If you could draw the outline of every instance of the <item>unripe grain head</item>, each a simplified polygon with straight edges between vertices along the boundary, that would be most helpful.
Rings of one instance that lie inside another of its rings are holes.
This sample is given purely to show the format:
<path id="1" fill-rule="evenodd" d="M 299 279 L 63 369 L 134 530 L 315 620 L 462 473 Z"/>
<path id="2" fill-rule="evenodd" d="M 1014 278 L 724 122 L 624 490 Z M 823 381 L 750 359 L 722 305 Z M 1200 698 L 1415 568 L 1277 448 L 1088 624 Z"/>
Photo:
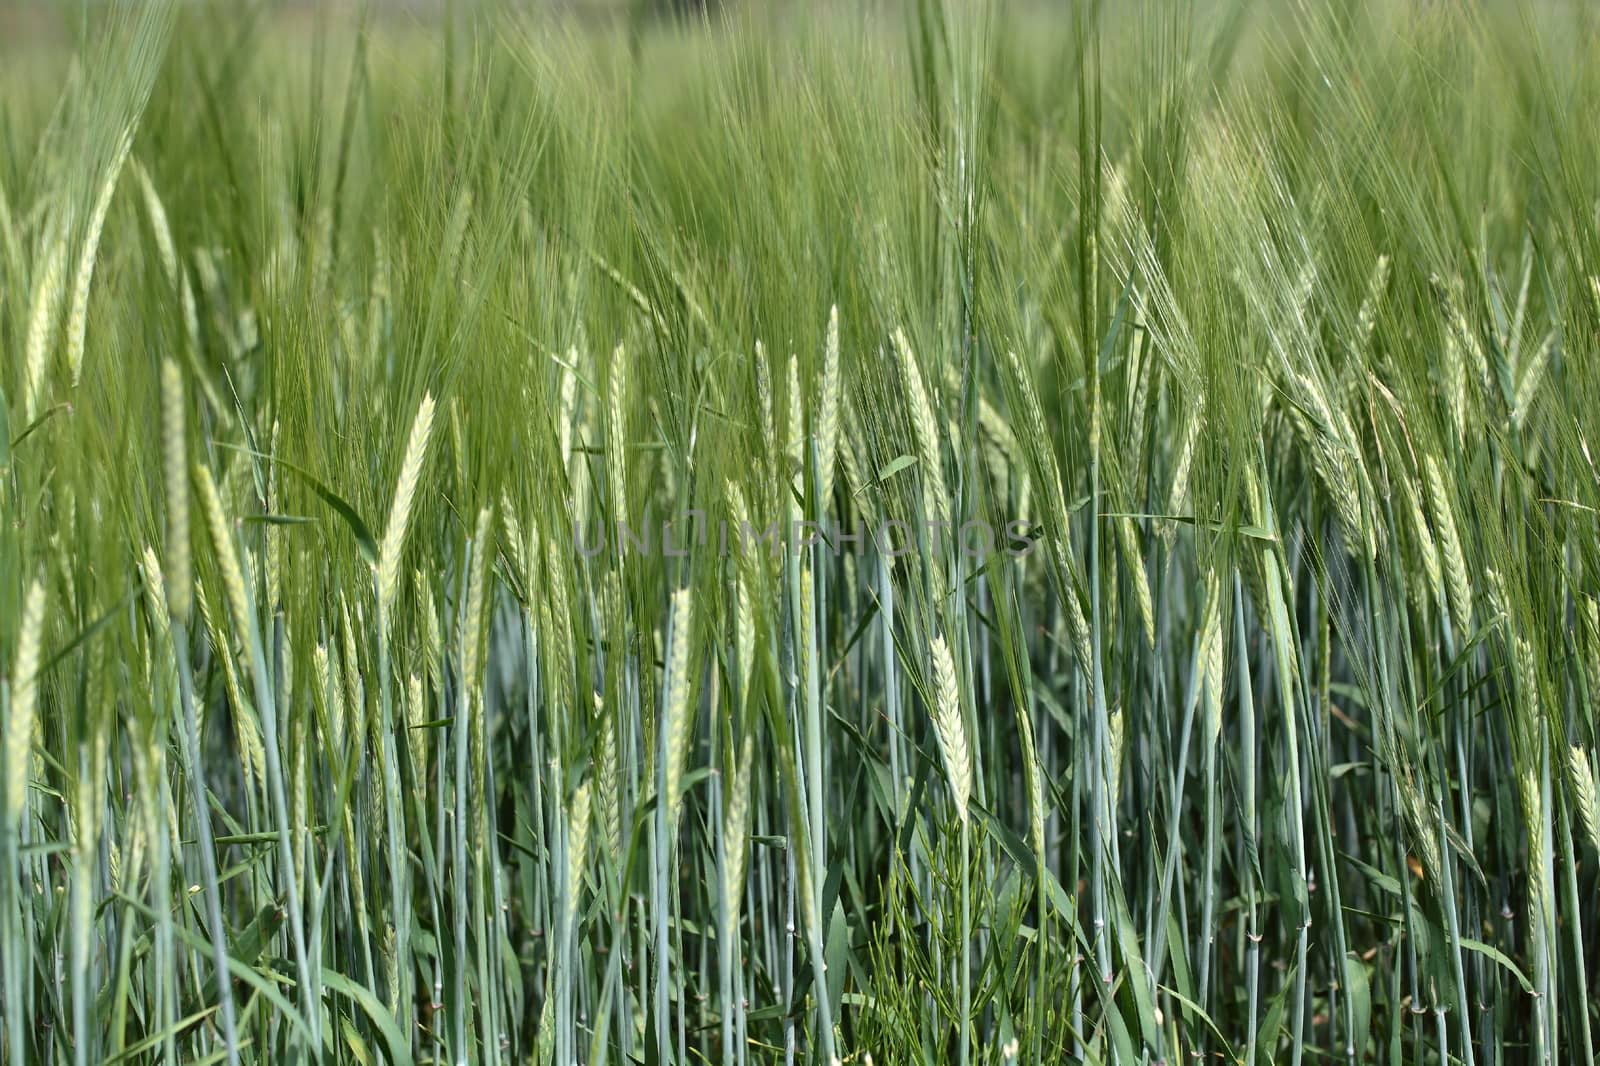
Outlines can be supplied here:
<path id="1" fill-rule="evenodd" d="M 42 577 L 36 577 L 29 587 L 24 600 L 13 672 L 10 713 L 4 723 L 3 735 L 5 780 L 4 799 L 4 825 L 12 832 L 23 811 L 38 709 L 40 655 L 42 636 L 45 586 Z"/>
<path id="2" fill-rule="evenodd" d="M 431 395 L 425 393 L 413 422 L 380 549 L 377 574 L 378 595 L 382 616 L 388 624 L 397 592 L 400 558 L 431 436 L 436 405 Z"/>
<path id="3" fill-rule="evenodd" d="M 935 697 L 933 711 L 934 725 L 945 767 L 947 779 L 958 816 L 964 824 L 968 818 L 968 804 L 972 789 L 973 774 L 970 749 L 967 742 L 955 666 L 948 644 L 942 635 L 933 639 L 931 651 Z"/>

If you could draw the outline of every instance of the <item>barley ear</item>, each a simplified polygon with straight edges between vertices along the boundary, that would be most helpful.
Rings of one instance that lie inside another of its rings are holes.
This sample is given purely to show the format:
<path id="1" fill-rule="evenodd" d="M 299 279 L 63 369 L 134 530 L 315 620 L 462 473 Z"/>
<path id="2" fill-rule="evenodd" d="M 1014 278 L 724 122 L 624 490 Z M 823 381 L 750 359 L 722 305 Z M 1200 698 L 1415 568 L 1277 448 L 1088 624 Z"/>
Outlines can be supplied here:
<path id="1" fill-rule="evenodd" d="M 421 727 L 428 717 L 422 678 L 414 673 L 409 675 L 407 680 L 405 712 L 407 726 L 405 730 L 408 751 L 414 773 L 420 777 L 426 775 L 427 761 L 427 735 Z"/>
<path id="2" fill-rule="evenodd" d="M 893 340 L 906 388 L 906 397 L 915 438 L 914 442 L 922 471 L 924 509 L 926 517 L 948 523 L 950 519 L 949 497 L 945 482 L 938 424 L 915 355 L 902 330 L 896 329 Z"/>
<path id="3" fill-rule="evenodd" d="M 1473 614 L 1473 600 L 1470 579 L 1460 537 L 1442 475 L 1432 455 L 1425 457 L 1425 476 L 1428 499 L 1442 555 L 1452 617 L 1462 640 L 1470 633 Z"/>
<path id="4" fill-rule="evenodd" d="M 787 396 L 788 410 L 786 430 L 787 434 L 787 459 L 789 466 L 791 492 L 790 501 L 803 497 L 806 448 L 803 404 L 801 396 L 797 357 L 791 352 L 787 364 Z"/>
<path id="5" fill-rule="evenodd" d="M 189 488 L 186 472 L 185 398 L 181 373 L 176 362 L 169 357 L 163 359 L 161 367 L 161 395 L 164 473 L 166 497 L 166 545 L 165 592 L 168 607 L 174 620 L 187 625 L 192 615 L 192 568 L 189 519 Z"/>
<path id="6" fill-rule="evenodd" d="M 132 133 L 129 129 L 120 137 L 115 154 L 97 195 L 79 256 L 67 321 L 67 357 L 70 385 L 75 388 L 80 381 L 85 343 L 90 290 L 105 220 L 124 164 L 131 146 Z"/>
<path id="7" fill-rule="evenodd" d="M 29 314 L 24 361 L 23 409 L 25 421 L 31 424 L 39 414 L 49 367 L 49 359 L 58 324 L 58 314 L 62 293 L 66 251 L 65 241 L 58 236 L 50 241 L 43 267 L 35 280 Z"/>
<path id="8" fill-rule="evenodd" d="M 745 574 L 742 568 L 735 577 L 735 619 L 736 627 L 735 640 L 738 684 L 742 698 L 749 700 L 752 687 L 756 632 L 753 600 Z"/>
<path id="9" fill-rule="evenodd" d="M 1546 883 L 1548 874 L 1544 847 L 1542 846 L 1544 813 L 1540 775 L 1533 766 L 1528 766 L 1519 777 L 1519 789 L 1528 844 L 1527 891 L 1531 922 L 1543 923 L 1549 913 L 1550 898 Z"/>
<path id="10" fill-rule="evenodd" d="M 1124 516 L 1118 522 L 1116 527 L 1126 566 L 1132 582 L 1136 609 L 1148 647 L 1154 648 L 1156 638 L 1153 599 L 1142 553 L 1139 545 L 1137 528 L 1132 518 Z"/>
<path id="11" fill-rule="evenodd" d="M 1379 307 L 1388 282 L 1390 266 L 1390 257 L 1386 254 L 1380 254 L 1370 277 L 1366 294 L 1358 314 L 1357 330 L 1360 349 L 1367 351 L 1376 324 Z"/>
<path id="12" fill-rule="evenodd" d="M 475 690 L 482 680 L 484 608 L 489 597 L 488 586 L 489 559 L 493 552 L 493 531 L 492 508 L 485 507 L 480 510 L 473 535 L 471 568 L 469 572 L 466 603 L 461 622 L 462 660 L 465 684 Z"/>
<path id="13" fill-rule="evenodd" d="M 1223 721 L 1224 683 L 1225 670 L 1223 650 L 1221 581 L 1215 570 L 1208 569 L 1205 578 L 1205 596 L 1199 642 L 1198 658 L 1204 679 L 1206 700 L 1205 743 L 1208 748 L 1220 739 Z"/>
<path id="14" fill-rule="evenodd" d="M 624 347 L 619 344 L 613 353 L 608 386 L 608 406 L 606 456 L 606 466 L 610 498 L 610 515 L 614 522 L 626 520 L 626 477 L 627 469 L 625 449 L 626 425 L 625 402 L 626 372 Z"/>
<path id="15" fill-rule="evenodd" d="M 586 779 L 574 792 L 568 814 L 568 825 L 566 877 L 566 920 L 569 928 L 576 914 L 586 861 L 591 820 L 591 783 Z"/>
<path id="16" fill-rule="evenodd" d="M 943 636 L 936 636 L 931 644 L 935 687 L 934 725 L 945 766 L 947 778 L 958 816 L 964 825 L 968 819 L 968 803 L 972 788 L 972 771 L 970 750 L 967 743 L 954 663 L 948 646 Z"/>
<path id="17" fill-rule="evenodd" d="M 1065 535 L 1065 526 L 1060 524 L 1065 518 L 1066 512 L 1058 467 L 1040 402 L 1029 371 L 1015 351 L 1007 351 L 1007 367 L 1023 409 L 1021 413 L 1028 451 L 1034 458 L 1039 469 L 1038 473 L 1044 482 L 1045 509 L 1051 519 L 1058 522 L 1058 533 Z"/>
<path id="18" fill-rule="evenodd" d="M 1442 570 L 1436 544 L 1423 510 L 1420 491 L 1411 477 L 1402 475 L 1400 479 L 1406 508 L 1412 525 L 1428 586 L 1429 595 L 1438 598 L 1441 610 L 1448 610 Z"/>
<path id="19" fill-rule="evenodd" d="M 622 854 L 623 838 L 620 790 L 621 770 L 618 760 L 614 715 L 605 710 L 599 693 L 594 693 L 594 706 L 602 721 L 599 745 L 599 757 L 596 771 L 599 783 L 600 803 L 606 837 L 606 845 L 613 856 Z"/>
<path id="20" fill-rule="evenodd" d="M 1584 665 L 1586 682 L 1588 687 L 1587 695 L 1592 705 L 1600 699 L 1600 601 L 1592 597 L 1584 597 L 1579 604 L 1580 615 L 1586 623 L 1587 637 L 1587 652 Z"/>
<path id="21" fill-rule="evenodd" d="M 153 548 L 147 544 L 142 549 L 138 569 L 148 617 L 160 656 L 166 657 L 171 646 L 171 626 L 168 614 L 161 605 L 167 602 L 161 565 Z"/>
<path id="22" fill-rule="evenodd" d="M 1045 817 L 1043 775 L 1038 752 L 1031 711 L 1026 705 L 1019 705 L 1016 710 L 1025 782 L 1029 798 L 1029 842 L 1034 850 L 1036 862 L 1042 865 L 1045 861 Z"/>
<path id="23" fill-rule="evenodd" d="M 1203 422 L 1203 404 L 1194 409 L 1186 424 L 1168 495 L 1167 510 L 1169 515 L 1176 516 L 1184 512 L 1188 499 L 1190 474 Z"/>
<path id="24" fill-rule="evenodd" d="M 818 507 L 825 512 L 831 499 L 839 433 L 840 371 L 839 326 L 838 307 L 834 306 L 830 311 L 825 343 L 820 389 L 821 393 L 817 431 L 817 463 L 816 476 Z"/>
<path id="25" fill-rule="evenodd" d="M 399 564 L 418 485 L 430 442 L 435 411 L 435 402 L 430 394 L 425 394 L 413 422 L 380 549 L 377 574 L 379 602 L 383 618 L 389 621 L 398 588 Z"/>
<path id="26" fill-rule="evenodd" d="M 668 827 L 675 826 L 681 803 L 680 791 L 690 743 L 690 649 L 693 613 L 690 590 L 686 587 L 675 591 L 672 597 L 664 714 L 662 723 L 664 752 L 663 779 Z"/>
<path id="27" fill-rule="evenodd" d="M 1600 853 L 1600 799 L 1592 767 L 1586 750 L 1575 745 L 1570 748 L 1568 767 L 1578 818 L 1592 846 Z"/>
<path id="28" fill-rule="evenodd" d="M 473 214 L 474 197 L 471 187 L 464 185 L 458 194 L 448 217 L 443 237 L 443 252 L 441 260 L 444 270 L 443 277 L 446 284 L 452 287 L 456 284 L 462 253 L 466 243 L 468 226 Z"/>
<path id="29" fill-rule="evenodd" d="M 1121 771 L 1125 747 L 1126 719 L 1122 706 L 1119 704 L 1111 710 L 1108 719 L 1107 764 L 1105 769 L 1108 778 L 1109 808 L 1113 813 L 1119 808 L 1120 796 Z"/>
<path id="30" fill-rule="evenodd" d="M 161 200 L 147 172 L 136 159 L 131 164 L 149 220 L 162 270 L 169 283 L 176 287 L 180 282 L 178 258 L 168 216 Z"/>
<path id="31" fill-rule="evenodd" d="M 1520 429 L 1524 425 L 1544 379 L 1551 352 L 1555 342 L 1555 334 L 1546 335 L 1528 358 L 1516 390 L 1511 415 L 1514 424 Z"/>
<path id="32" fill-rule="evenodd" d="M 763 343 L 758 338 L 754 346 L 754 357 L 755 379 L 760 422 L 762 456 L 769 458 L 772 445 L 776 438 L 774 406 L 770 368 Z"/>
<path id="33" fill-rule="evenodd" d="M 743 896 L 748 853 L 749 824 L 751 808 L 751 780 L 753 773 L 753 733 L 747 731 L 741 748 L 738 764 L 731 769 L 730 796 L 724 824 L 724 843 L 726 862 L 723 892 L 728 901 L 732 924 L 736 926 Z"/>
<path id="34" fill-rule="evenodd" d="M 232 623 L 239 641 L 248 641 L 251 629 L 251 613 L 245 580 L 230 525 L 223 511 L 220 497 L 210 470 L 196 463 L 193 467 L 193 476 L 201 507 L 202 516 L 217 560 Z"/>
<path id="35" fill-rule="evenodd" d="M 39 672 L 45 589 L 42 577 L 36 577 L 26 593 L 18 635 L 10 713 L 4 723 L 3 734 L 5 782 L 4 793 L 6 826 L 14 828 L 25 807 L 27 782 L 38 709 Z"/>
<path id="36" fill-rule="evenodd" d="M 568 469 L 573 447 L 573 435 L 575 426 L 577 405 L 577 375 L 574 369 L 578 364 L 579 356 L 578 350 L 575 345 L 568 350 L 567 362 L 560 376 L 558 439 L 562 470 Z"/>

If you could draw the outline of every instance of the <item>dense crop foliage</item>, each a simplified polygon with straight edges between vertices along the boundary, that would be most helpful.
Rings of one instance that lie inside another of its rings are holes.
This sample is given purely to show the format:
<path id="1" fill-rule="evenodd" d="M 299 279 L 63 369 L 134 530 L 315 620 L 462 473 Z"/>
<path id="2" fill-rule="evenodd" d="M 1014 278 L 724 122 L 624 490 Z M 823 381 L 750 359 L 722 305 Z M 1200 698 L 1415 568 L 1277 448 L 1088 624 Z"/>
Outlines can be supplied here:
<path id="1" fill-rule="evenodd" d="M 1600 473 L 1593 456 L 1600 399 L 1600 34 L 1583 6 L 1135 4 L 1100 13 L 930 1 L 863 14 L 727 9 L 703 22 L 570 23 L 506 10 L 276 16 L 223 6 L 88 5 L 54 46 L 9 40 L 0 123 L 0 1055 L 6 1062 L 545 1063 L 1563 1062 L 1593 1065 L 1600 952 Z"/>

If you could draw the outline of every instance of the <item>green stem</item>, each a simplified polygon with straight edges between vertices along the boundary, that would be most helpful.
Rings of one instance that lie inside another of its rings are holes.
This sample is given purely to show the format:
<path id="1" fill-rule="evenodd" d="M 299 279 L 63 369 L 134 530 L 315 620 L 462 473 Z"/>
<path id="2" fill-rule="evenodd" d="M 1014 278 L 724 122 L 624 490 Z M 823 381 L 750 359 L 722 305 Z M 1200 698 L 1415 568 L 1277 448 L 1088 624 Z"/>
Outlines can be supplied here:
<path id="1" fill-rule="evenodd" d="M 197 847 L 200 857 L 206 916 L 213 952 L 213 964 L 218 990 L 218 1016 L 229 1066 L 238 1066 L 239 1053 L 231 979 L 227 975 L 227 947 L 210 816 L 198 737 L 198 728 L 193 696 L 193 678 L 187 627 L 179 620 L 171 619 L 172 639 L 178 670 L 180 700 L 182 705 L 184 756 L 195 820 Z"/>

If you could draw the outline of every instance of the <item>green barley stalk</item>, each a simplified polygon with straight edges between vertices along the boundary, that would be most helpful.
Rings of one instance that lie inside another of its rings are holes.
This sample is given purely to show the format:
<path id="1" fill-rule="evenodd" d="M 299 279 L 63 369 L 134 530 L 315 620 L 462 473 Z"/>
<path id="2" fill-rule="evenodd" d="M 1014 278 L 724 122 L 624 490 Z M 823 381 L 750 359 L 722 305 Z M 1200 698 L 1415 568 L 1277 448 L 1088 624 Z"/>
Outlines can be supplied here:
<path id="1" fill-rule="evenodd" d="M 721 1029 L 724 1064 L 737 1062 L 735 1043 L 736 1015 L 743 1013 L 733 991 L 737 986 L 735 961 L 741 910 L 744 897 L 749 846 L 754 750 L 754 732 L 747 729 L 735 763 L 729 768 L 728 797 L 721 834 L 722 868 L 718 941 L 719 961 L 719 980 L 722 994 Z"/>
<path id="2" fill-rule="evenodd" d="M 424 394 L 415 416 L 401 464 L 375 572 L 377 616 L 376 634 L 380 716 L 380 759 L 385 801 L 384 816 L 390 876 L 393 880 L 393 922 L 397 949 L 391 965 L 391 982 L 395 988 L 393 1011 L 412 1000 L 413 971 L 410 949 L 410 879 L 404 844 L 406 830 L 400 797 L 401 781 L 395 732 L 395 717 L 391 693 L 389 629 L 398 592 L 400 561 L 432 432 L 436 405 L 430 392 Z M 347 668 L 353 666 L 353 639 L 345 657 Z"/>
<path id="3" fill-rule="evenodd" d="M 804 803 L 807 819 L 805 838 L 809 855 L 799 866 L 805 903 L 803 911 L 813 964 L 814 992 L 816 999 L 816 1024 L 823 1059 L 831 1063 L 836 1059 L 832 1009 L 827 983 L 823 928 L 824 886 L 828 868 L 827 825 L 824 809 L 827 795 L 824 772 L 823 705 L 819 681 L 818 642 L 812 569 L 797 555 L 788 556 L 790 574 L 798 573 L 798 591 L 791 608 L 797 612 L 796 702 L 800 705 L 803 742 Z"/>
<path id="4" fill-rule="evenodd" d="M 1207 567 L 1204 572 L 1204 585 L 1197 662 L 1203 673 L 1199 680 L 1205 690 L 1206 712 L 1202 741 L 1202 759 L 1205 784 L 1205 808 L 1206 832 L 1201 883 L 1202 907 L 1196 956 L 1198 1000 L 1203 1009 L 1208 1003 L 1211 978 L 1211 954 L 1215 942 L 1216 868 L 1220 819 L 1217 815 L 1217 766 L 1226 692 L 1223 621 L 1225 607 L 1224 590 L 1220 576 L 1214 568 Z"/>
<path id="5" fill-rule="evenodd" d="M 574 792 L 566 816 L 565 863 L 563 876 L 559 939 L 561 959 L 556 980 L 559 999 L 556 1008 L 558 1057 L 561 1062 L 575 1061 L 572 1050 L 576 1043 L 576 1025 L 572 1022 L 574 986 L 579 982 L 574 960 L 577 947 L 577 923 L 587 854 L 591 815 L 591 784 L 586 779 Z"/>
<path id="6" fill-rule="evenodd" d="M 491 964 L 484 926 L 490 891 L 496 888 L 496 854 L 484 842 L 494 840 L 486 750 L 484 677 L 486 661 L 486 631 L 493 592 L 489 585 L 490 561 L 493 554 L 493 507 L 482 507 L 474 528 L 466 598 L 461 624 L 464 729 L 457 728 L 456 768 L 458 801 L 465 787 L 465 804 L 458 805 L 457 873 L 470 884 L 472 907 L 462 906 L 466 899 L 458 900 L 456 935 L 458 948 L 457 971 L 458 991 L 455 1010 L 457 1046 L 465 1050 L 469 1005 L 465 993 L 466 940 L 469 911 L 475 927 L 479 1036 L 483 1047 L 494 1047 L 494 1009 L 489 987 Z M 470 866 L 468 860 L 468 836 L 472 841 Z"/>
<path id="7" fill-rule="evenodd" d="M 680 790 L 690 739 L 690 648 L 692 636 L 693 600 L 687 586 L 673 592 L 669 620 L 666 680 L 659 733 L 657 762 L 659 778 L 656 813 L 651 911 L 654 931 L 656 1049 L 662 1063 L 674 1062 L 673 1046 L 669 1033 L 670 974 L 668 874 L 681 799 Z"/>
<path id="8" fill-rule="evenodd" d="M 1086 675 L 1092 674 L 1091 630 L 1078 593 L 1078 570 L 1068 547 L 1068 513 L 1058 465 L 1040 401 L 1030 373 L 1015 351 L 1007 351 L 1007 369 L 1016 400 L 1020 401 L 1028 453 L 1044 493 L 1045 547 L 1052 565 L 1052 576 L 1058 597 L 1064 605 L 1074 653 L 1080 668 Z"/>
<path id="9" fill-rule="evenodd" d="M 1268 628 L 1274 644 L 1288 774 L 1283 788 L 1293 809 L 1286 814 L 1291 835 L 1294 899 L 1299 923 L 1295 962 L 1293 1011 L 1291 1029 L 1295 1048 L 1292 1061 L 1298 1066 L 1302 1053 L 1300 1036 L 1304 1020 L 1308 954 L 1311 919 L 1302 797 L 1298 687 L 1299 669 L 1293 628 L 1284 594 L 1284 585 L 1276 552 L 1269 547 L 1262 552 L 1268 611 Z M 1275 529 L 1275 520 L 1268 510 L 1269 529 Z"/>
<path id="10" fill-rule="evenodd" d="M 301 1007 L 315 1044 L 320 1027 L 320 1011 L 309 962 L 302 903 L 294 869 L 295 850 L 280 754 L 282 750 L 274 695 L 262 640 L 248 592 L 248 586 L 233 532 L 224 514 L 215 482 L 208 468 L 195 463 L 191 475 L 200 499 L 202 515 L 222 579 L 229 612 L 237 636 L 244 642 L 255 695 L 255 708 L 261 724 L 265 775 L 276 831 L 281 887 L 286 900 L 294 962 L 301 977 Z M 217 649 L 224 656 L 228 655 L 226 644 Z"/>
<path id="11" fill-rule="evenodd" d="M 227 943 L 200 742 L 188 629 L 192 616 L 193 594 L 185 424 L 186 395 L 178 365 L 169 356 L 161 362 L 161 391 L 166 514 L 166 542 L 165 591 L 172 638 L 171 644 L 177 663 L 183 727 L 184 759 L 197 833 L 205 899 L 206 922 L 211 940 L 213 971 L 219 992 L 219 1018 L 228 1064 L 238 1066 L 239 1042 L 235 1019 L 231 980 L 227 975 Z"/>
<path id="12" fill-rule="evenodd" d="M 946 771 L 946 776 L 960 824 L 962 861 L 961 878 L 961 953 L 959 1034 L 960 1062 L 968 1062 L 971 1030 L 971 932 L 969 876 L 968 870 L 970 831 L 968 808 L 973 782 L 972 757 L 966 734 L 965 721 L 954 662 L 947 643 L 941 634 L 932 640 L 931 651 L 935 689 L 934 724 Z"/>

